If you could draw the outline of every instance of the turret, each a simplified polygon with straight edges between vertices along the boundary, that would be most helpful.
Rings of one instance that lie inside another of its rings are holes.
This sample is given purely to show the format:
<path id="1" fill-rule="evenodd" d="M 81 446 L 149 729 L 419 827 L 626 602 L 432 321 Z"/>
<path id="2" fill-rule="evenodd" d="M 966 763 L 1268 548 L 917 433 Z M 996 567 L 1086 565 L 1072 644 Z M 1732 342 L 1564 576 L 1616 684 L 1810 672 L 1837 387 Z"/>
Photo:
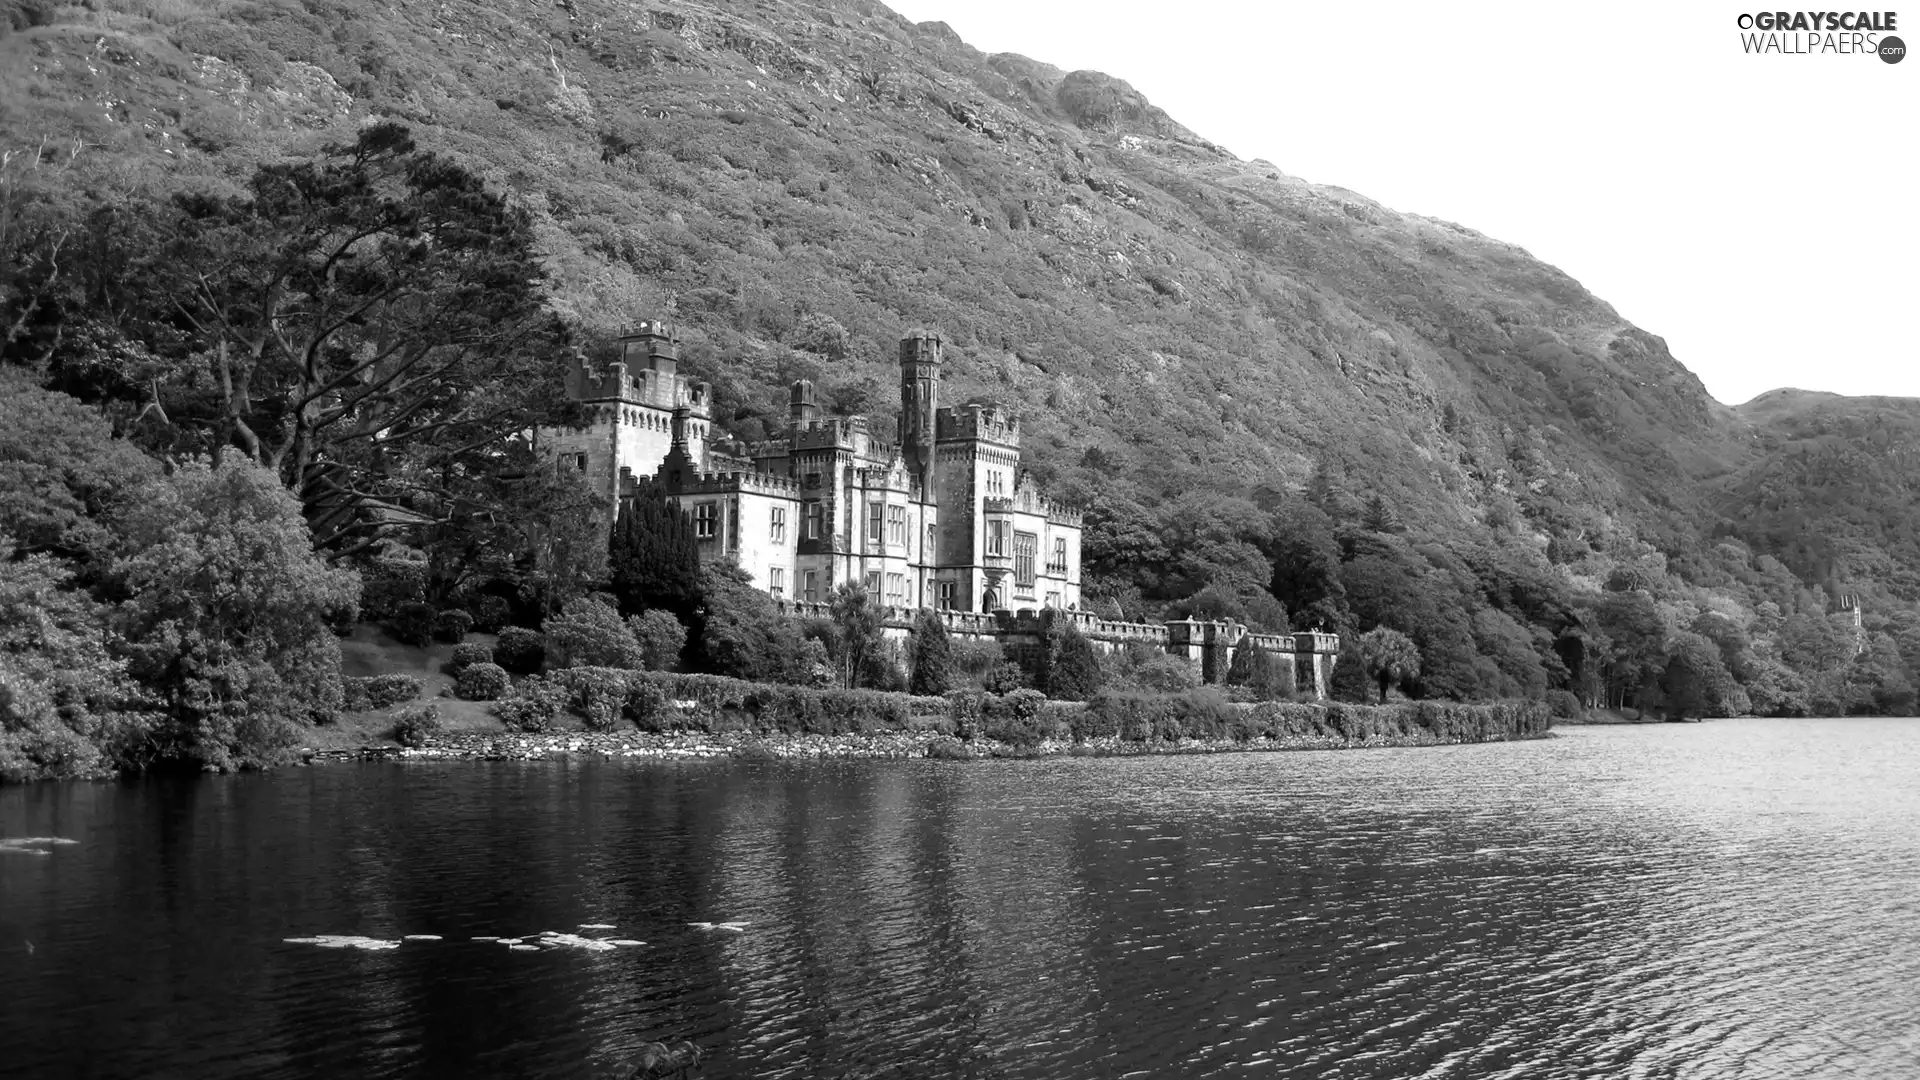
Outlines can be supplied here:
<path id="1" fill-rule="evenodd" d="M 655 320 L 647 320 L 638 324 L 633 331 L 619 338 L 622 360 L 634 369 L 652 370 L 668 378 L 677 372 L 677 346 L 666 323 Z"/>
<path id="2" fill-rule="evenodd" d="M 813 385 L 809 380 L 799 380 L 792 385 L 790 396 L 790 428 L 797 430 L 805 430 L 817 421 L 818 414 Z"/>
<path id="3" fill-rule="evenodd" d="M 942 363 L 942 340 L 938 334 L 915 329 L 902 338 L 899 345 L 899 358 L 901 373 L 901 405 L 900 443 L 909 471 L 926 482 L 932 467 Z"/>

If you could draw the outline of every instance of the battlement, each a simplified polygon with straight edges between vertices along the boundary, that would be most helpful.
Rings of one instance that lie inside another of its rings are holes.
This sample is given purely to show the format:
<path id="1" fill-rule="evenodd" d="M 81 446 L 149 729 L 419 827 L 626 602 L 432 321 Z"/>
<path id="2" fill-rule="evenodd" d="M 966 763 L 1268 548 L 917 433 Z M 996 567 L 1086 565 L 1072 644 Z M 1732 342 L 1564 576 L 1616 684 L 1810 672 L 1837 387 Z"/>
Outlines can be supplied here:
<path id="1" fill-rule="evenodd" d="M 675 493 L 684 496 L 717 494 L 748 493 L 795 499 L 799 498 L 800 484 L 791 478 L 763 472 L 747 470 L 699 472 L 683 479 Z"/>
<path id="2" fill-rule="evenodd" d="M 877 453 L 892 444 L 884 444 L 873 436 L 870 419 L 862 414 L 848 417 L 834 417 L 789 430 L 789 442 L 793 450 L 812 449 L 865 449 L 871 453 Z M 864 440 L 865 447 L 858 446 Z"/>
<path id="3" fill-rule="evenodd" d="M 686 405 L 703 420 L 710 418 L 711 388 L 707 382 L 690 382 L 669 368 L 645 367 L 635 370 L 627 362 L 615 362 L 602 369 L 582 356 L 574 356 L 568 367 L 565 380 L 566 392 L 571 399 L 583 402 L 612 402 L 641 405 L 670 410 L 679 405 Z"/>
<path id="4" fill-rule="evenodd" d="M 943 340 L 937 332 L 917 328 L 907 332 L 899 341 L 899 362 L 903 365 L 922 363 L 938 365 L 942 362 Z"/>
<path id="5" fill-rule="evenodd" d="M 1017 448 L 1020 444 L 1020 426 L 1018 418 L 1008 410 L 996 405 L 970 405 L 959 409 L 943 408 L 936 413 L 936 436 L 938 441 L 984 441 Z"/>

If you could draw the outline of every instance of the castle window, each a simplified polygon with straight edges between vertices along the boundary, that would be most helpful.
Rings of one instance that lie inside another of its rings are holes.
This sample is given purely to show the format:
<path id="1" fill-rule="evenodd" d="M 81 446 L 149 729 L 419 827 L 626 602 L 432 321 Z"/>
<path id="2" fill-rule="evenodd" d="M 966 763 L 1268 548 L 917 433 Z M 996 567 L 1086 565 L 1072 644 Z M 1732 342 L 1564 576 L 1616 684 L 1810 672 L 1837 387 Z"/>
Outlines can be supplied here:
<path id="1" fill-rule="evenodd" d="M 785 569 L 777 566 L 768 568 L 769 594 L 776 599 L 783 599 L 785 593 L 786 573 Z"/>
<path id="2" fill-rule="evenodd" d="M 824 505 L 818 501 L 811 501 L 806 504 L 805 539 L 812 540 L 820 539 L 824 531 Z"/>
<path id="3" fill-rule="evenodd" d="M 1052 609 L 1058 609 L 1061 607 L 1062 593 L 1055 591 L 1046 593 L 1045 607 Z"/>
<path id="4" fill-rule="evenodd" d="M 999 496 L 1004 494 L 1004 481 L 1003 474 L 997 470 L 987 470 L 985 486 L 987 494 L 991 496 Z"/>
<path id="5" fill-rule="evenodd" d="M 1016 532 L 1014 540 L 1014 576 L 1016 584 L 1025 593 L 1030 595 L 1036 578 L 1037 544 L 1038 537 L 1034 533 Z"/>
<path id="6" fill-rule="evenodd" d="M 697 539 L 713 539 L 717 533 L 717 508 L 714 502 L 701 502 L 694 507 L 694 528 Z"/>
<path id="7" fill-rule="evenodd" d="M 1068 572 L 1067 557 L 1067 540 L 1063 537 L 1055 537 L 1053 548 L 1053 556 L 1048 568 L 1048 573 L 1063 576 Z"/>
<path id="8" fill-rule="evenodd" d="M 816 570 L 806 570 L 803 578 L 804 586 L 804 600 L 809 603 L 815 603 L 819 601 L 818 588 L 818 575 Z"/>
<path id="9" fill-rule="evenodd" d="M 877 570 L 866 575 L 864 586 L 868 596 L 877 600 L 880 596 L 882 575 Z"/>
<path id="10" fill-rule="evenodd" d="M 940 581 L 938 587 L 939 607 L 943 610 L 953 610 L 955 606 L 956 590 L 954 581 Z"/>
<path id="11" fill-rule="evenodd" d="M 886 510 L 887 520 L 887 541 L 892 544 L 905 545 L 907 541 L 907 512 L 905 506 L 889 505 Z"/>
<path id="12" fill-rule="evenodd" d="M 987 549 L 986 553 L 990 556 L 1004 556 L 1006 552 L 1006 538 L 1008 523 L 1001 520 L 993 520 L 988 522 L 986 541 Z"/>
<path id="13" fill-rule="evenodd" d="M 583 472 L 587 471 L 588 467 L 588 456 L 585 452 L 573 455 L 573 463 L 577 470 Z"/>
<path id="14" fill-rule="evenodd" d="M 886 575 L 886 604 L 891 607 L 905 607 L 905 575 L 896 573 Z"/>
<path id="15" fill-rule="evenodd" d="M 922 553 L 922 561 L 928 563 L 934 562 L 936 555 L 936 544 L 937 526 L 929 523 L 926 528 L 926 535 L 924 547 Z"/>
<path id="16" fill-rule="evenodd" d="M 883 517 L 886 509 L 883 503 L 874 502 L 869 504 L 867 540 L 870 545 L 877 545 L 882 542 L 883 530 Z"/>
<path id="17" fill-rule="evenodd" d="M 786 507 L 773 507 L 770 511 L 770 540 L 777 544 L 785 544 L 787 535 Z"/>

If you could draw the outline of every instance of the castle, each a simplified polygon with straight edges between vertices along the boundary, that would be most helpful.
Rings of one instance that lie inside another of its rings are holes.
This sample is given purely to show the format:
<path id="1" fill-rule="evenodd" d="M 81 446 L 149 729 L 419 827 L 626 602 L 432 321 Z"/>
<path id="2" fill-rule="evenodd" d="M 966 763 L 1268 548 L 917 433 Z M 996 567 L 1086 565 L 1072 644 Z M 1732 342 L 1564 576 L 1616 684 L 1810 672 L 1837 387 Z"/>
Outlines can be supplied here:
<path id="1" fill-rule="evenodd" d="M 996 640 L 1024 662 L 1043 643 L 1048 623 L 1066 619 L 1105 652 L 1140 644 L 1187 658 L 1203 681 L 1223 681 L 1232 651 L 1243 642 L 1282 661 L 1301 689 L 1325 698 L 1339 644 L 1331 634 L 1252 634 L 1242 625 L 1185 620 L 1163 624 L 1114 622 L 1081 610 L 1081 520 L 1080 512 L 1046 500 L 1021 468 L 1020 420 L 997 405 L 940 406 L 944 343 L 937 334 L 914 330 L 899 342 L 901 418 L 891 440 L 866 416 L 822 417 L 810 381 L 792 385 L 785 436 L 746 445 L 713 437 L 711 386 L 679 374 L 676 343 L 665 324 L 648 320 L 619 340 L 620 358 L 601 371 L 577 357 L 567 372 L 566 393 L 589 410 L 585 429 L 542 433 L 561 466 L 578 469 L 617 508 L 644 478 L 658 479 L 669 498 L 691 517 L 702 560 L 734 561 L 793 615 L 824 616 L 830 592 L 841 583 L 856 583 L 881 604 L 889 637 L 903 637 L 917 609 L 936 608 L 956 636 Z"/>
<path id="2" fill-rule="evenodd" d="M 747 445 L 712 438 L 710 387 L 679 374 L 676 346 L 664 324 L 647 321 L 619 341 L 621 359 L 599 372 L 577 359 L 568 373 L 567 393 L 590 408 L 594 421 L 584 431 L 550 433 L 547 443 L 617 507 L 642 477 L 657 477 L 671 499 L 691 516 L 702 559 L 733 560 L 775 598 L 818 604 L 841 582 L 858 583 L 888 608 L 984 612 L 1021 609 L 1077 609 L 1080 602 L 1081 515 L 1044 498 L 1021 468 L 1019 419 L 995 405 L 940 406 L 944 342 L 935 334 L 915 330 L 899 344 L 901 415 L 897 439 L 886 439 L 867 416 L 822 417 L 811 382 L 793 384 L 785 436 Z"/>

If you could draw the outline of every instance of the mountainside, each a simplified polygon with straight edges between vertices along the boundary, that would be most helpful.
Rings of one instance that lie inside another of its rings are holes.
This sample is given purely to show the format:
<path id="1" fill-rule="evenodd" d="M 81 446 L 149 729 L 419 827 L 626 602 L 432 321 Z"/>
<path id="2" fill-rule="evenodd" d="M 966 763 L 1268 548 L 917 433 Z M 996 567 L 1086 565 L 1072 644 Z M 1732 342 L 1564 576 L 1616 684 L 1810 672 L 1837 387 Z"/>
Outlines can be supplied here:
<path id="1" fill-rule="evenodd" d="M 972 50 L 942 23 L 915 25 L 866 0 L 708 4 L 672 0 L 368 4 L 334 0 L 98 0 L 88 8 L 9 0 L 0 44 L 0 147 L 81 148 L 68 168 L 94 198 L 200 187 L 235 191 L 255 165 L 343 141 L 374 116 L 403 121 L 422 144 L 464 163 L 532 214 L 558 307 L 590 348 L 642 317 L 669 316 L 686 339 L 686 368 L 715 384 L 722 426 L 753 439 L 784 412 L 784 384 L 810 377 L 837 410 L 892 415 L 896 380 L 890 345 L 909 326 L 937 326 L 949 340 L 948 400 L 1004 400 L 1023 413 L 1029 463 L 1053 492 L 1093 508 L 1089 548 L 1111 596 L 1162 605 L 1268 564 L 1277 532 L 1254 518 L 1303 493 L 1337 527 L 1370 530 L 1413 552 L 1427 542 L 1487 548 L 1558 574 L 1572 595 L 1651 587 L 1676 630 L 1716 605 L 1749 624 L 1760 605 L 1826 607 L 1829 592 L 1861 594 L 1878 619 L 1920 603 L 1913 476 L 1920 449 L 1920 402 L 1775 393 L 1733 410 L 1714 401 L 1655 335 L 1633 326 L 1571 278 L 1512 245 L 1238 159 L 1168 117 L 1119 78 Z M 1544 633 L 1543 664 L 1570 623 L 1543 609 L 1515 619 Z M 1800 579 L 1769 592 L 1757 585 L 1770 552 Z M 1135 525 L 1157 531 L 1162 546 L 1125 547 Z M 1422 573 L 1453 574 L 1445 557 L 1425 551 Z M 1367 554 L 1346 534 L 1343 560 Z M 1501 632 L 1473 626 L 1480 648 Z"/>

